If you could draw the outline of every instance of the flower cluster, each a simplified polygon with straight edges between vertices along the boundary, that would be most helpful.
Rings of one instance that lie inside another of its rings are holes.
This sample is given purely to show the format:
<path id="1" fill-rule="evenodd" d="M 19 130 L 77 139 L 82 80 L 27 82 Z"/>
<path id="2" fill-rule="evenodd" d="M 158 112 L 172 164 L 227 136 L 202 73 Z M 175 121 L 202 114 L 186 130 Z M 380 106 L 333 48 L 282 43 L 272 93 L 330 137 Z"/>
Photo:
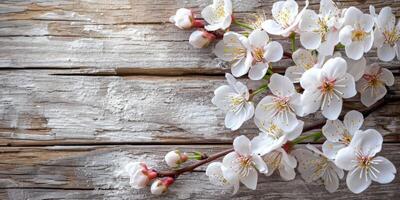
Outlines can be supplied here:
<path id="1" fill-rule="evenodd" d="M 255 191 L 259 174 L 270 176 L 276 170 L 285 181 L 294 180 L 297 171 L 307 183 L 321 179 L 327 190 L 332 193 L 338 189 L 340 180 L 347 174 L 346 183 L 350 191 L 358 194 L 368 188 L 372 181 L 384 184 L 392 181 L 397 170 L 388 159 L 375 155 L 382 150 L 383 136 L 374 129 L 361 130 L 364 119 L 363 113 L 353 110 L 342 116 L 343 102 L 359 94 L 361 103 L 367 107 L 372 106 L 385 96 L 387 92 L 386 86 L 394 85 L 394 77 L 391 71 L 382 67 L 376 63 L 369 63 L 364 54 L 376 48 L 378 57 L 382 62 L 400 58 L 400 25 L 389 7 L 382 8 L 378 15 L 372 5 L 369 13 L 364 13 L 356 7 L 340 8 L 331 0 L 321 0 L 319 12 L 308 9 L 308 0 L 301 9 L 295 0 L 278 1 L 273 4 L 271 20 L 265 17 L 258 17 L 255 22 L 245 23 L 233 18 L 233 5 L 231 0 L 214 0 L 212 4 L 204 8 L 201 12 L 202 20 L 196 19 L 193 12 L 184 8 L 179 9 L 170 20 L 179 28 L 184 29 L 199 28 L 190 35 L 189 43 L 198 48 L 206 47 L 216 41 L 213 51 L 218 58 L 231 64 L 230 73 L 226 73 L 227 84 L 217 87 L 211 102 L 225 113 L 225 127 L 234 131 L 252 119 L 259 130 L 259 135 L 251 139 L 243 135 L 234 139 L 232 150 L 208 157 L 199 152 L 193 155 L 172 151 L 165 156 L 165 161 L 171 168 L 175 169 L 194 156 L 200 162 L 188 168 L 182 168 L 166 175 L 161 175 L 149 169 L 143 164 L 135 164 L 131 169 L 131 185 L 135 188 L 142 188 L 156 177 L 164 177 L 153 182 L 151 189 L 153 194 L 162 194 L 181 173 L 192 170 L 196 167 L 224 156 L 222 162 L 216 161 L 209 164 L 205 172 L 211 183 L 226 188 L 233 188 L 233 194 L 238 191 L 240 183 Z M 305 124 L 302 118 L 319 112 L 327 121 L 320 132 L 303 135 Z M 295 65 L 286 67 L 284 75 L 274 72 L 273 65 L 283 58 L 290 58 Z M 326 138 L 321 150 L 311 144 L 303 148 L 296 145 L 311 138 L 317 140 L 322 137 Z M 270 35 L 280 36 L 291 40 L 291 52 L 285 51 L 280 43 L 271 39 Z M 250 88 L 245 82 L 238 79 L 245 76 L 253 82 L 259 82 L 259 88 Z M 234 32 L 229 29 L 234 24 L 245 30 Z M 303 47 L 297 49 L 296 36 Z M 265 93 L 261 99 L 255 97 Z"/>

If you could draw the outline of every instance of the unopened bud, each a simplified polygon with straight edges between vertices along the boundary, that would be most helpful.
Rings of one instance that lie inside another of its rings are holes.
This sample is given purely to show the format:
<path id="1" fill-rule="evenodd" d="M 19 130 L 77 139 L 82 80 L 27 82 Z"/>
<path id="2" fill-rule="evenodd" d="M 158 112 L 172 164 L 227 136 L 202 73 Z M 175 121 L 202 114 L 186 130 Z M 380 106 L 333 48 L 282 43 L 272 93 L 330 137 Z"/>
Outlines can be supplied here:
<path id="1" fill-rule="evenodd" d="M 188 155 L 187 157 L 186 153 L 181 153 L 177 150 L 173 151 L 171 151 L 166 154 L 165 157 L 165 161 L 167 164 L 169 166 L 173 168 L 177 167 L 181 164 L 187 161 L 188 159 Z"/>
<path id="2" fill-rule="evenodd" d="M 132 187 L 136 189 L 140 189 L 146 187 L 150 181 L 157 177 L 157 173 L 155 170 L 149 169 L 145 163 L 135 162 L 131 162 L 133 163 L 129 163 L 126 167 L 126 171 L 128 172 L 130 178 L 130 182 L 129 182 Z"/>
<path id="3" fill-rule="evenodd" d="M 179 8 L 181 9 L 178 9 L 175 15 L 170 17 L 169 21 L 179 28 L 182 29 L 189 29 L 195 27 L 201 28 L 204 27 L 204 21 L 195 19 L 192 11 L 188 9 L 184 8 Z"/>
<path id="4" fill-rule="evenodd" d="M 160 195 L 166 192 L 167 192 L 169 186 L 173 184 L 174 180 L 172 177 L 165 177 L 161 179 L 159 179 L 157 180 L 152 183 L 151 188 L 151 193 L 155 195 Z"/>
<path id="5" fill-rule="evenodd" d="M 204 30 L 196 30 L 190 35 L 189 42 L 191 45 L 197 48 L 204 48 L 208 46 L 211 42 L 215 40 L 216 36 L 215 35 Z"/>

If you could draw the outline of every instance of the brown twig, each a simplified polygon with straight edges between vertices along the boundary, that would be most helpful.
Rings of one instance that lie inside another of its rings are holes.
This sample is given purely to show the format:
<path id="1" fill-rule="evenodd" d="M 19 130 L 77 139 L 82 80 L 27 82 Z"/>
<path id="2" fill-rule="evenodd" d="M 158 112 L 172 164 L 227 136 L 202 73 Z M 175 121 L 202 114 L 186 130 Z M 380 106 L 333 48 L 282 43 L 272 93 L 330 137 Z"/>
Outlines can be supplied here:
<path id="1" fill-rule="evenodd" d="M 212 155 L 207 158 L 203 160 L 201 160 L 193 164 L 177 170 L 163 171 L 158 172 L 158 177 L 172 177 L 176 179 L 177 177 L 186 172 L 190 172 L 197 168 L 198 167 L 222 157 L 235 150 L 232 148 L 225 150 Z M 394 96 L 388 95 L 383 99 L 379 101 L 371 107 L 360 112 L 363 114 L 364 118 L 368 117 L 371 113 L 377 110 L 378 110 L 387 104 L 391 102 L 393 102 L 400 101 L 400 97 L 398 96 Z M 320 120 L 320 121 L 305 127 L 304 126 L 303 132 L 312 131 L 310 130 L 318 129 L 322 128 L 322 127 L 326 122 L 326 120 Z M 342 120 L 344 118 L 344 114 L 343 114 L 338 117 Z"/>
<path id="2" fill-rule="evenodd" d="M 284 57 L 287 58 L 292 59 L 292 53 L 288 52 L 285 51 L 283 54 Z"/>

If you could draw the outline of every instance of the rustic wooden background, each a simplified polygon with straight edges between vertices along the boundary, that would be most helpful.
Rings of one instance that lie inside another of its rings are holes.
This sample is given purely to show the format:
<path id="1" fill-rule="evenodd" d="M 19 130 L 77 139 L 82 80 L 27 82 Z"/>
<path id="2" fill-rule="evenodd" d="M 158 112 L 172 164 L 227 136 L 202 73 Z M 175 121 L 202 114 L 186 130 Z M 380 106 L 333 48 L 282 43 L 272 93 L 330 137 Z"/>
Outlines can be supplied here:
<path id="1" fill-rule="evenodd" d="M 218 60 L 211 52 L 211 48 L 198 50 L 191 47 L 187 42 L 190 32 L 179 30 L 166 21 L 180 6 L 199 11 L 212 0 L 39 0 L 1 0 L 0 7 L 0 199 L 134 199 L 155 198 L 146 190 L 134 190 L 129 187 L 127 177 L 121 174 L 121 167 L 131 159 L 148 160 L 161 163 L 164 154 L 171 149 L 200 150 L 210 153 L 228 148 L 234 136 L 245 134 L 251 137 L 259 133 L 252 123 L 247 123 L 240 131 L 232 132 L 224 128 L 223 121 L 224 115 L 210 102 L 215 88 L 224 83 L 224 75 L 227 65 Z M 398 175 L 392 183 L 384 185 L 374 184 L 365 192 L 360 195 L 350 194 L 343 181 L 337 193 L 330 194 L 319 184 L 307 184 L 299 178 L 287 183 L 275 175 L 268 178 L 262 177 L 256 192 L 244 188 L 232 199 L 270 199 L 289 198 L 312 199 L 330 198 L 347 199 L 394 199 L 400 195 L 400 179 Z M 385 134 L 384 152 L 380 153 L 390 159 L 400 172 L 400 103 L 391 103 L 366 119 L 364 128 L 373 127 Z M 202 170 L 182 176 L 165 197 L 172 199 L 220 199 L 231 198 L 230 192 L 210 185 Z M 252 13 L 264 11 L 268 17 L 273 2 L 265 0 L 233 0 L 237 18 L 243 18 Z M 374 4 L 378 10 L 385 6 L 391 6 L 396 14 L 400 18 L 400 0 L 360 1 L 342 0 L 337 3 L 342 7 L 353 5 L 368 11 L 368 4 Z M 382 64 L 393 71 L 398 81 L 391 88 L 393 95 L 400 95 L 400 61 Z M 287 60 L 283 60 L 273 67 L 280 72 L 291 63 Z M 353 99 L 345 108 L 363 108 Z M 368 55 L 370 62 L 377 61 L 375 51 Z M 311 8 L 318 9 L 320 1 L 311 1 Z M 306 119 L 308 123 L 321 115 L 315 115 Z"/>

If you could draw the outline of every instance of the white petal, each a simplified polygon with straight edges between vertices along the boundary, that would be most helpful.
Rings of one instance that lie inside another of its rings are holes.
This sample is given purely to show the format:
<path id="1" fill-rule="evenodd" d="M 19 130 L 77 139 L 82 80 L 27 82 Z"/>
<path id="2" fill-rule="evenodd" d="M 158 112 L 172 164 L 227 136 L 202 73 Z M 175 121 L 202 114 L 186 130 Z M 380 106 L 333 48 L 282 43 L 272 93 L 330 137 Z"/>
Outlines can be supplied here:
<path id="1" fill-rule="evenodd" d="M 257 63 L 257 64 L 252 66 L 249 71 L 249 78 L 252 80 L 261 80 L 265 75 L 268 69 L 268 64 L 262 63 Z"/>
<path id="2" fill-rule="evenodd" d="M 257 155 L 253 155 L 252 158 L 255 166 L 257 170 L 261 173 L 266 173 L 268 172 L 268 168 L 266 164 L 263 159 L 259 156 Z"/>
<path id="3" fill-rule="evenodd" d="M 300 34 L 300 41 L 304 48 L 309 49 L 316 49 L 320 46 L 321 42 L 321 37 L 320 33 L 314 32 L 304 32 Z"/>
<path id="4" fill-rule="evenodd" d="M 245 59 L 244 58 L 239 60 L 239 61 L 232 65 L 231 69 L 232 75 L 236 76 L 234 77 L 238 77 L 242 76 L 248 72 L 250 68 L 251 64 L 251 63 L 253 59 L 251 55 L 251 52 L 248 52 Z"/>
<path id="5" fill-rule="evenodd" d="M 322 42 L 317 50 L 319 53 L 325 56 L 330 56 L 333 54 L 335 46 L 339 43 L 339 32 L 338 30 L 336 31 L 332 31 L 328 32 L 327 38 L 326 41 Z"/>
<path id="6" fill-rule="evenodd" d="M 249 171 L 248 175 L 244 177 L 240 177 L 240 181 L 248 188 L 254 190 L 256 189 L 258 176 L 257 171 L 253 168 L 252 167 Z"/>
<path id="7" fill-rule="evenodd" d="M 292 131 L 298 125 L 298 121 L 295 114 L 292 112 L 286 112 L 286 114 L 282 113 L 283 114 L 278 114 L 273 118 L 273 122 L 280 128 L 286 132 Z"/>
<path id="8" fill-rule="evenodd" d="M 326 188 L 328 192 L 332 193 L 336 191 L 338 189 L 339 185 L 339 181 L 338 177 L 334 171 L 333 169 L 330 169 L 326 171 L 324 177 L 323 177 L 325 188 Z"/>
<path id="9" fill-rule="evenodd" d="M 361 93 L 361 101 L 365 106 L 369 107 L 385 96 L 387 92 L 386 88 L 383 86 L 378 86 L 376 87 L 368 87 L 362 92 Z"/>
<path id="10" fill-rule="evenodd" d="M 360 25 L 363 29 L 365 32 L 369 32 L 373 30 L 372 29 L 374 25 L 374 21 L 373 17 L 369 14 L 363 14 L 360 20 Z"/>
<path id="11" fill-rule="evenodd" d="M 318 89 L 316 88 L 320 86 L 316 83 L 320 83 L 321 77 L 321 69 L 317 68 L 311 68 L 304 73 L 300 80 L 300 86 L 306 90 L 309 89 Z"/>
<path id="12" fill-rule="evenodd" d="M 339 57 L 335 57 L 328 60 L 326 62 L 323 66 L 322 69 L 322 73 L 323 77 L 328 77 L 326 78 L 332 79 L 330 78 L 337 79 L 342 77 L 346 74 L 347 68 L 347 64 L 345 60 L 343 58 Z"/>
<path id="13" fill-rule="evenodd" d="M 232 129 L 230 130 L 235 130 L 239 129 L 242 124 L 244 123 L 246 116 L 246 112 L 233 112 L 229 110 L 226 114 L 225 119 L 225 125 L 226 127 Z"/>
<path id="14" fill-rule="evenodd" d="M 389 7 L 385 7 L 383 8 L 382 8 L 378 16 L 377 21 L 377 25 L 382 29 L 391 30 L 394 28 L 395 24 L 395 16 L 392 12 L 392 9 Z"/>
<path id="15" fill-rule="evenodd" d="M 254 114 L 255 111 L 254 104 L 253 102 L 248 102 L 246 103 L 244 108 L 245 108 L 247 114 L 246 115 L 246 119 L 244 120 L 248 120 L 252 118 Z"/>
<path id="16" fill-rule="evenodd" d="M 267 120 L 270 121 L 269 119 L 271 119 L 274 115 L 276 113 L 276 109 L 273 109 L 273 107 L 269 107 L 270 105 L 274 103 L 273 98 L 272 96 L 266 96 L 260 101 L 256 107 L 255 114 L 255 118 L 256 118 L 261 121 Z"/>
<path id="17" fill-rule="evenodd" d="M 323 174 L 317 172 L 320 170 L 318 165 L 321 163 L 321 158 L 314 153 L 306 149 L 295 149 L 292 153 L 297 159 L 299 163 L 297 169 L 301 175 L 302 178 L 308 183 L 309 183 L 316 180 L 320 178 Z"/>
<path id="18" fill-rule="evenodd" d="M 253 149 L 252 151 L 256 154 L 262 156 L 271 152 L 279 148 L 287 141 L 286 137 L 283 136 L 277 139 L 274 138 L 268 135 L 265 134 L 267 133 L 260 133 L 260 135 L 253 138 L 251 142 L 252 148 Z"/>
<path id="19" fill-rule="evenodd" d="M 357 42 L 352 42 L 348 45 L 345 46 L 345 51 L 347 56 L 352 59 L 356 60 L 360 59 L 363 55 L 364 51 L 364 44 L 361 42 L 355 41 Z"/>
<path id="20" fill-rule="evenodd" d="M 268 86 L 272 93 L 277 96 L 287 97 L 296 92 L 293 84 L 288 77 L 283 76 L 277 73 L 274 73 L 270 78 L 270 82 Z"/>
<path id="21" fill-rule="evenodd" d="M 334 120 L 338 118 L 342 109 L 343 100 L 341 98 L 337 99 L 338 98 L 334 97 L 329 101 L 331 102 L 327 102 L 323 105 L 325 106 L 321 108 L 323 116 L 330 120 Z"/>
<path id="22" fill-rule="evenodd" d="M 363 43 L 364 48 L 364 52 L 367 52 L 372 48 L 374 39 L 373 36 L 372 32 L 371 34 L 368 34 L 364 40 Z"/>
<path id="23" fill-rule="evenodd" d="M 278 42 L 274 41 L 272 41 L 265 46 L 264 51 L 265 51 L 264 55 L 264 59 L 268 62 L 276 62 L 282 59 L 283 53 L 283 49 L 282 45 Z"/>
<path id="24" fill-rule="evenodd" d="M 299 27 L 300 31 L 305 32 L 311 32 L 315 30 L 320 28 L 318 24 L 319 17 L 318 16 L 313 10 L 305 10 L 305 11 L 303 14 L 299 23 Z"/>
<path id="25" fill-rule="evenodd" d="M 389 70 L 385 68 L 381 68 L 382 71 L 381 72 L 379 75 L 379 79 L 384 82 L 387 86 L 392 86 L 394 83 L 394 78 L 393 73 Z"/>
<path id="26" fill-rule="evenodd" d="M 303 68 L 303 71 L 312 67 L 313 67 L 316 62 L 316 57 L 312 55 L 310 51 L 301 48 L 297 50 L 292 54 L 292 56 L 293 62 L 299 67 Z"/>
<path id="27" fill-rule="evenodd" d="M 346 179 L 346 183 L 350 191 L 357 194 L 362 192 L 363 191 L 368 188 L 371 183 L 371 180 L 369 176 L 366 176 L 366 177 L 361 174 L 363 172 L 360 168 L 356 168 L 351 171 L 349 171 L 349 172 Z"/>
<path id="28" fill-rule="evenodd" d="M 223 177 L 231 184 L 235 187 L 234 188 L 233 194 L 236 194 L 239 188 L 239 178 L 236 173 L 231 169 L 233 168 L 226 167 L 224 164 L 221 168 L 223 173 Z"/>
<path id="29" fill-rule="evenodd" d="M 338 151 L 335 158 L 335 165 L 342 169 L 347 170 L 347 171 L 353 169 L 353 168 L 356 164 L 351 161 L 356 160 L 356 153 L 354 148 L 350 146 L 347 147 L 343 148 Z"/>
<path id="30" fill-rule="evenodd" d="M 335 89 L 339 91 L 343 94 L 342 97 L 345 98 L 349 98 L 355 96 L 357 92 L 356 90 L 355 83 L 353 76 L 347 73 L 342 78 L 342 79 L 336 82 L 336 84 Z M 340 84 L 340 88 L 339 86 Z"/>
<path id="31" fill-rule="evenodd" d="M 305 115 L 316 112 L 320 107 L 321 105 L 321 94 L 320 90 L 305 90 L 302 95 L 302 100 L 304 107 L 303 106 L 303 111 Z"/>
<path id="32" fill-rule="evenodd" d="M 204 8 L 201 12 L 202 19 L 203 17 L 205 21 L 210 24 L 214 24 L 214 14 L 213 7 L 212 5 L 208 5 L 208 6 Z"/>
<path id="33" fill-rule="evenodd" d="M 344 25 L 353 25 L 359 22 L 363 15 L 362 10 L 361 12 L 358 8 L 351 6 L 345 11 L 344 18 Z"/>
<path id="34" fill-rule="evenodd" d="M 274 35 L 278 35 L 282 34 L 284 30 L 282 26 L 273 20 L 265 20 L 267 21 L 263 22 L 262 26 L 263 30 L 267 31 L 270 34 Z"/>
<path id="35" fill-rule="evenodd" d="M 383 45 L 385 41 L 385 37 L 381 31 L 380 32 L 379 28 L 377 28 L 376 29 L 375 28 L 373 33 L 374 39 L 374 43 L 373 41 L 374 47 L 375 47 L 379 48 L 383 46 L 381 45 Z"/>
<path id="36" fill-rule="evenodd" d="M 363 115 L 359 112 L 355 110 L 353 110 L 349 112 L 344 116 L 344 121 L 343 121 L 345 126 L 351 135 L 354 135 L 356 131 L 358 131 L 361 127 L 364 121 L 364 119 Z"/>
<path id="37" fill-rule="evenodd" d="M 372 171 L 376 174 L 376 177 L 373 175 L 370 176 L 372 180 L 378 182 L 382 184 L 386 184 L 389 183 L 394 180 L 396 172 L 396 169 L 392 162 L 391 162 L 387 159 L 381 156 L 380 156 L 373 158 L 372 162 L 376 162 L 376 164 L 371 165 L 378 171 L 374 171 L 373 169 L 369 169 Z"/>
<path id="38" fill-rule="evenodd" d="M 210 164 L 209 164 L 206 169 L 206 174 L 209 178 L 210 182 L 215 185 L 225 187 L 223 188 L 228 188 L 232 186 L 233 185 L 229 183 L 227 179 L 224 178 L 222 170 L 222 166 L 223 166 L 221 162 L 214 162 Z"/>
<path id="39" fill-rule="evenodd" d="M 340 120 L 327 120 L 326 124 L 322 127 L 322 132 L 328 141 L 335 142 L 339 142 L 343 137 L 343 136 L 346 132 L 345 128 L 343 124 Z"/>
<path id="40" fill-rule="evenodd" d="M 302 67 L 296 66 L 290 66 L 292 67 L 288 67 L 285 72 L 285 76 L 289 78 L 293 83 L 297 83 L 300 82 L 300 79 L 302 75 L 305 71 L 306 70 Z"/>
<path id="41" fill-rule="evenodd" d="M 346 46 L 351 44 L 352 42 L 352 34 L 353 28 L 349 25 L 348 25 L 344 27 L 340 30 L 339 35 L 339 40 L 341 44 L 346 45 Z"/>
<path id="42" fill-rule="evenodd" d="M 363 56 L 360 60 L 347 59 L 347 72 L 353 76 L 355 81 L 359 80 L 362 76 L 364 73 L 366 65 L 366 60 Z"/>
<path id="43" fill-rule="evenodd" d="M 241 155 L 250 155 L 251 153 L 251 143 L 249 139 L 246 136 L 242 135 L 237 137 L 236 137 L 233 142 L 233 146 L 235 150 L 235 152 Z"/>
<path id="44" fill-rule="evenodd" d="M 266 32 L 259 29 L 255 29 L 257 30 L 252 31 L 249 36 L 248 39 L 249 37 L 250 46 L 251 44 L 252 48 L 263 48 L 266 44 L 267 46 L 268 40 L 269 42 L 269 37 L 267 33 Z"/>
<path id="45" fill-rule="evenodd" d="M 396 55 L 395 48 L 391 46 L 388 44 L 383 44 L 383 46 L 379 48 L 378 47 L 377 54 L 379 59 L 386 62 L 390 61 L 394 59 Z"/>
<path id="46" fill-rule="evenodd" d="M 349 145 L 350 146 L 355 148 L 363 154 L 363 155 L 372 157 L 373 156 L 377 153 L 381 151 L 383 141 L 383 137 L 380 133 L 373 129 L 368 129 L 368 130 L 361 132 L 356 132 L 352 140 Z"/>
<path id="47" fill-rule="evenodd" d="M 324 142 L 322 146 L 323 153 L 330 159 L 334 160 L 336 158 L 337 152 L 341 149 L 346 147 L 347 146 L 343 144 L 338 142 L 332 142 L 327 140 L 327 141 Z"/>
<path id="48" fill-rule="evenodd" d="M 297 126 L 293 130 L 286 134 L 288 140 L 292 141 L 301 135 L 303 129 L 304 123 L 302 120 L 298 120 Z"/>
<path id="49" fill-rule="evenodd" d="M 237 163 L 236 160 L 237 160 L 239 155 L 235 152 L 230 152 L 229 154 L 225 155 L 222 162 L 225 167 L 231 168 L 234 166 L 232 165 Z"/>
<path id="50" fill-rule="evenodd" d="M 280 175 L 283 180 L 288 181 L 295 179 L 296 174 L 294 168 L 289 167 L 284 165 L 282 165 L 278 167 Z"/>

